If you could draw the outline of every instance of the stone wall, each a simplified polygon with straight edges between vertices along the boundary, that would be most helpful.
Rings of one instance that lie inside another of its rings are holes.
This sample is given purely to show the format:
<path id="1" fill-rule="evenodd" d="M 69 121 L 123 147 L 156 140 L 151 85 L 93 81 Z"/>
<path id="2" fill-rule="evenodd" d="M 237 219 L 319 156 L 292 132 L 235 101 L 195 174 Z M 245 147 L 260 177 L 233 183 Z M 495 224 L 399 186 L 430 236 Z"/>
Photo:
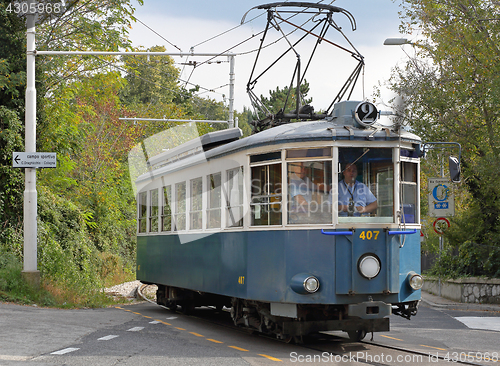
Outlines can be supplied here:
<path id="1" fill-rule="evenodd" d="M 457 302 L 468 303 L 500 304 L 500 279 L 488 279 L 471 277 L 471 278 L 458 279 L 454 280 L 445 280 L 441 282 L 441 296 Z M 438 295 L 439 291 L 438 279 L 426 277 L 424 280 L 423 290 L 433 294 Z"/>

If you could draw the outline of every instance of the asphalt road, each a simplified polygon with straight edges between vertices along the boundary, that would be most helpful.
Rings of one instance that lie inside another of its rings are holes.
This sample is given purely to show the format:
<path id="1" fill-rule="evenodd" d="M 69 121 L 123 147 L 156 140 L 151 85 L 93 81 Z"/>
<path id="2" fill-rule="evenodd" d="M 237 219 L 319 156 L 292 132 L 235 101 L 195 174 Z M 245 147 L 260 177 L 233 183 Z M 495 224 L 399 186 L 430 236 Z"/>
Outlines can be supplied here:
<path id="1" fill-rule="evenodd" d="M 303 346 L 282 343 L 275 340 L 250 334 L 224 325 L 224 314 L 216 314 L 211 310 L 202 310 L 190 317 L 168 311 L 148 302 L 114 308 L 91 310 L 71 310 L 43 309 L 35 307 L 0 304 L 0 365 L 171 365 L 235 365 L 314 364 L 368 364 L 353 359 L 337 363 L 331 358 L 324 357 L 321 347 L 315 344 Z M 428 355 L 427 364 L 455 364 L 453 357 L 473 353 L 472 362 L 487 365 L 500 365 L 500 333 L 496 326 L 500 327 L 500 312 L 464 311 L 428 307 L 424 305 L 411 321 L 392 315 L 391 331 L 386 333 L 375 333 L 372 343 L 369 334 L 364 343 L 352 344 L 343 332 L 333 332 L 334 336 L 328 345 L 335 355 L 362 350 L 370 357 L 398 353 L 393 350 L 381 350 L 374 346 L 382 344 L 398 349 L 412 349 Z M 434 354 L 445 355 L 449 353 L 450 361 L 431 359 Z M 420 363 L 375 362 L 375 364 L 416 364 Z"/>

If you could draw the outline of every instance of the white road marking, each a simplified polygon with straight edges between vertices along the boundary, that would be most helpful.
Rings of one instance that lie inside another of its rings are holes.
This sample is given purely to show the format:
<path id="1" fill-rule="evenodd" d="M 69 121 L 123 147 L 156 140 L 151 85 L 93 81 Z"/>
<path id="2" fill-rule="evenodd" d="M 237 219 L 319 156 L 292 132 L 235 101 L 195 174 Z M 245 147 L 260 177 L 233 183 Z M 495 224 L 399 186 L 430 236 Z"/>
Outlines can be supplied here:
<path id="1" fill-rule="evenodd" d="M 468 328 L 475 329 L 487 330 L 500 331 L 500 317 L 456 317 L 455 319 L 465 324 Z"/>
<path id="2" fill-rule="evenodd" d="M 161 322 L 157 321 L 153 321 L 149 322 L 149 324 L 158 324 Z"/>
<path id="3" fill-rule="evenodd" d="M 133 328 L 132 328 L 126 331 L 128 331 L 133 332 L 142 330 L 143 329 L 145 328 L 143 327 L 135 327 Z"/>
<path id="4" fill-rule="evenodd" d="M 28 356 L 24 356 L 8 355 L 1 355 L 0 353 L 0 360 L 5 361 L 26 361 L 31 359 L 33 357 Z"/>
<path id="5" fill-rule="evenodd" d="M 176 319 L 177 319 L 177 317 L 169 317 L 165 319 L 171 320 Z"/>
<path id="6" fill-rule="evenodd" d="M 68 348 L 64 349 L 50 353 L 52 355 L 61 355 L 75 351 L 79 350 L 79 348 Z"/>
<path id="7" fill-rule="evenodd" d="M 110 340 L 115 338 L 119 336 L 117 335 L 107 335 L 109 336 L 102 337 L 97 340 Z"/>

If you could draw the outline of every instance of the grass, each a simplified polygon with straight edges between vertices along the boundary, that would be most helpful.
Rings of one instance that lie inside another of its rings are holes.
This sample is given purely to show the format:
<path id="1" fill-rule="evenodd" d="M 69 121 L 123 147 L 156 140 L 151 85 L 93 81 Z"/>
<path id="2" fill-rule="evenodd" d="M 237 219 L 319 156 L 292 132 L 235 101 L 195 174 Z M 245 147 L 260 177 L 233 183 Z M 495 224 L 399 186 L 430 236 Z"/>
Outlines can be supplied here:
<path id="1" fill-rule="evenodd" d="M 25 305 L 36 305 L 42 307 L 73 308 L 97 308 L 111 306 L 129 301 L 106 295 L 98 285 L 93 287 L 82 285 L 83 281 L 79 281 L 75 279 L 70 283 L 42 277 L 40 287 L 36 288 L 32 286 L 27 282 L 22 274 L 22 265 L 19 260 L 15 255 L 0 251 L 0 301 L 9 302 Z M 109 272 L 105 282 L 108 285 L 119 283 L 114 281 L 124 281 L 131 278 L 131 274 L 118 267 L 113 271 Z"/>

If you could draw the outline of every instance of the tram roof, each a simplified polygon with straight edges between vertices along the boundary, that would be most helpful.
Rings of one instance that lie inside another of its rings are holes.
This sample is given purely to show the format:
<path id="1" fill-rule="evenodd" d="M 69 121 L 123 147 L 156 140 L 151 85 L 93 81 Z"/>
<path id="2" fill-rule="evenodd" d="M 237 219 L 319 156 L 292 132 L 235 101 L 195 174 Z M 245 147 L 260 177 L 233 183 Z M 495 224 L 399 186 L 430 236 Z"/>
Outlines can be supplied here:
<path id="1" fill-rule="evenodd" d="M 262 146 L 273 146 L 296 142 L 317 141 L 395 141 L 399 140 L 414 143 L 421 143 L 421 138 L 410 132 L 402 130 L 397 133 L 393 128 L 381 126 L 370 128 L 363 128 L 347 123 L 342 117 L 337 119 L 290 123 L 271 128 L 250 136 L 234 141 L 234 136 L 242 132 L 238 129 L 231 129 L 236 131 L 230 132 L 224 130 L 211 133 L 211 140 L 217 139 L 216 135 L 230 136 L 227 143 L 209 150 L 203 149 L 206 134 L 174 149 L 179 152 L 179 159 L 172 159 L 171 153 L 163 159 L 158 159 L 159 155 L 149 160 L 153 171 L 139 176 L 137 182 L 149 180 L 155 176 L 184 169 L 190 166 L 196 165 L 208 160 L 219 158 L 230 154 Z"/>

